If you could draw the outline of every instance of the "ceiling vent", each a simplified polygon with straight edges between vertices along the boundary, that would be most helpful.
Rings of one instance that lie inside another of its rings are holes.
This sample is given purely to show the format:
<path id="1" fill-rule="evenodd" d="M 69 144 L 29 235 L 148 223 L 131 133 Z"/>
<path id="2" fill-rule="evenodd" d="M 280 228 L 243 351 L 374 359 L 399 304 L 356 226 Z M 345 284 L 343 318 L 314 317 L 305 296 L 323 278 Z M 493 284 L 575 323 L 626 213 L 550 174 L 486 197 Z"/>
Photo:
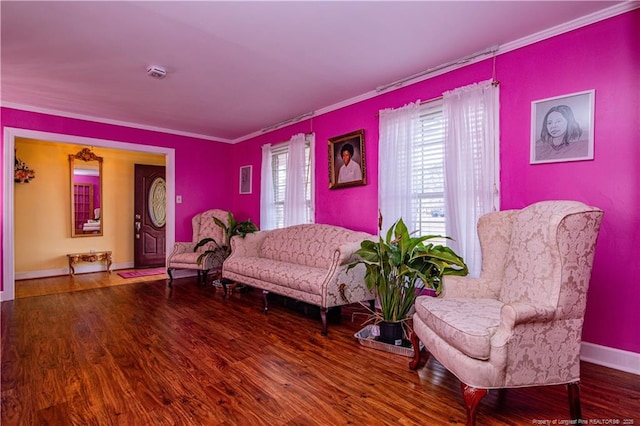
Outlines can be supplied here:
<path id="1" fill-rule="evenodd" d="M 162 79 L 166 76 L 167 72 L 163 67 L 153 65 L 149 67 L 148 66 L 147 73 L 148 75 L 154 78 L 158 79 Z"/>

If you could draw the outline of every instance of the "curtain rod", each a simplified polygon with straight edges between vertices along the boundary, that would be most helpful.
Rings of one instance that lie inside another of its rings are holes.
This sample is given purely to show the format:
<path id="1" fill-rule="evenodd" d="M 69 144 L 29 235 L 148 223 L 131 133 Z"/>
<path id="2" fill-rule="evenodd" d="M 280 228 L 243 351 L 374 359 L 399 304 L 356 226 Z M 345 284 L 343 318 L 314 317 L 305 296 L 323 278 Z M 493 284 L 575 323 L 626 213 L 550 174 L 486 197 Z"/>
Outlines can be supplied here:
<path id="1" fill-rule="evenodd" d="M 439 101 L 443 99 L 443 96 L 439 96 L 431 99 L 419 102 L 418 105 L 422 106 L 423 105 L 434 102 Z M 379 117 L 380 116 L 380 112 L 375 113 L 375 117 Z"/>
<path id="2" fill-rule="evenodd" d="M 498 51 L 499 47 L 500 46 L 496 45 L 482 51 L 472 54 L 426 70 L 417 73 L 381 86 L 379 86 L 374 90 L 377 92 L 382 92 L 393 87 L 400 87 L 405 83 L 410 81 L 456 65 L 463 65 L 483 56 L 494 54 Z"/>
<path id="3" fill-rule="evenodd" d="M 305 118 L 310 117 L 311 117 L 315 114 L 315 110 L 310 112 L 306 113 L 280 122 L 270 126 L 262 129 L 261 132 L 264 133 L 268 131 L 276 129 L 285 125 L 294 123 L 300 121 Z"/>
<path id="4" fill-rule="evenodd" d="M 419 105 L 423 105 L 434 102 L 438 101 L 443 100 L 443 96 L 437 96 L 439 97 L 431 98 L 431 99 L 419 102 Z M 491 83 L 492 86 L 495 87 L 499 86 L 500 82 L 497 80 L 493 79 Z M 379 112 L 374 115 L 379 118 L 380 113 Z"/>

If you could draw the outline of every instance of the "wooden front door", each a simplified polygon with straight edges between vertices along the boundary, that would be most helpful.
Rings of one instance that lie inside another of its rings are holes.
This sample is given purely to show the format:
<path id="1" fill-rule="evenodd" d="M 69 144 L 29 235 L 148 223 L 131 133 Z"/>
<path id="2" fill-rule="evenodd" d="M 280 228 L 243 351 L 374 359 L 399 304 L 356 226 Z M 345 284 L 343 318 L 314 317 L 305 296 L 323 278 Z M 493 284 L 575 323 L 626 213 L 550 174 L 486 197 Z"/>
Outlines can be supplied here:
<path id="1" fill-rule="evenodd" d="M 158 166 L 135 164 L 134 216 L 133 220 L 134 240 L 134 268 L 141 268 L 160 267 L 165 265 L 166 255 L 166 191 L 165 166 Z"/>

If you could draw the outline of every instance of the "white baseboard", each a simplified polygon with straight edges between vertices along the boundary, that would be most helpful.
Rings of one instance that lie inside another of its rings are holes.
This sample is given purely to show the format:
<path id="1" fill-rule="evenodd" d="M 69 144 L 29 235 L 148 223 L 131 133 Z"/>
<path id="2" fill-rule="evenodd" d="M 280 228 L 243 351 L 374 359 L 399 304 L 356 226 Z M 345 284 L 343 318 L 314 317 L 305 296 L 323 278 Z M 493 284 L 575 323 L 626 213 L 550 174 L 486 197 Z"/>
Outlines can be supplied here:
<path id="1" fill-rule="evenodd" d="M 65 275 L 69 275 L 69 267 L 45 270 L 32 271 L 21 273 L 15 273 L 15 280 L 19 280 L 40 278 Z M 76 274 L 96 272 L 106 271 L 106 265 L 102 262 L 97 262 L 95 263 L 88 263 L 76 264 L 74 268 Z M 134 268 L 133 262 L 125 262 L 121 263 L 115 263 L 111 265 L 111 271 L 122 269 L 129 269 Z"/>
<path id="2" fill-rule="evenodd" d="M 15 280 L 33 279 L 65 275 L 68 275 L 69 271 L 68 268 L 63 268 L 59 269 L 54 269 L 33 271 L 22 273 L 15 273 Z M 88 263 L 75 265 L 75 270 L 76 274 L 106 271 L 106 267 L 103 263 L 99 264 L 95 263 Z M 195 276 L 198 274 L 195 270 L 179 269 L 173 271 L 173 275 L 174 279 Z M 112 264 L 111 270 L 114 271 L 124 269 L 131 269 L 135 267 L 132 262 L 122 262 L 124 263 Z"/>
<path id="3" fill-rule="evenodd" d="M 640 375 L 640 354 L 632 352 L 585 342 L 581 344 L 581 360 L 638 375 Z"/>

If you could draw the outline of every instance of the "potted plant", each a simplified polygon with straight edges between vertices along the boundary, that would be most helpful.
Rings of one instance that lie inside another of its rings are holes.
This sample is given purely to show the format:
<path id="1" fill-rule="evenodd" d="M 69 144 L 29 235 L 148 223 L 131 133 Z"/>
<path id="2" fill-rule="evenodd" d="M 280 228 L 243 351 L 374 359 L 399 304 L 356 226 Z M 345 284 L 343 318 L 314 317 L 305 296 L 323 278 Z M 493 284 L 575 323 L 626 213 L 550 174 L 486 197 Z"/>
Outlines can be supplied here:
<path id="1" fill-rule="evenodd" d="M 402 219 L 398 219 L 387 232 L 385 238 L 380 235 L 378 241 L 366 240 L 361 243 L 361 248 L 356 252 L 361 258 L 350 264 L 349 269 L 363 263 L 366 269 L 365 282 L 368 288 L 375 291 L 381 309 L 372 311 L 369 321 L 380 326 L 380 340 L 386 343 L 401 344 L 406 331 L 407 322 L 410 318 L 416 298 L 424 288 L 431 289 L 438 295 L 442 289 L 442 278 L 446 275 L 456 275 L 463 276 L 468 274 L 468 268 L 463 259 L 447 246 L 426 242 L 429 240 L 442 237 L 438 235 L 418 236 L 411 235 Z M 382 232 L 382 218 L 380 215 L 378 227 Z M 388 336 L 387 329 L 395 330 L 392 336 Z"/>
<path id="2" fill-rule="evenodd" d="M 208 237 L 201 240 L 194 246 L 194 251 L 208 243 L 213 242 L 217 248 L 223 249 L 225 260 L 231 253 L 230 241 L 232 237 L 238 235 L 244 237 L 246 234 L 255 232 L 259 230 L 256 224 L 250 220 L 237 222 L 231 212 L 228 212 L 227 224 L 215 217 L 213 217 L 214 222 L 223 230 L 225 240 L 222 244 L 215 240 L 214 238 Z M 217 250 L 207 250 L 200 255 L 197 260 L 199 265 L 205 257 L 213 254 Z"/>
<path id="3" fill-rule="evenodd" d="M 214 256 L 221 248 L 224 260 L 231 254 L 231 249 L 230 242 L 232 237 L 238 235 L 244 238 L 246 234 L 255 232 L 259 230 L 258 226 L 250 220 L 237 222 L 232 213 L 228 212 L 227 224 L 215 217 L 213 217 L 214 222 L 223 230 L 224 238 L 224 242 L 217 242 L 214 238 L 208 237 L 201 240 L 194 246 L 194 253 L 199 248 L 209 243 L 213 243 L 216 247 L 216 250 L 209 249 L 204 251 L 197 259 L 197 263 L 200 265 L 207 256 Z M 220 279 L 220 283 L 223 285 L 226 295 L 226 286 L 224 280 Z"/>

